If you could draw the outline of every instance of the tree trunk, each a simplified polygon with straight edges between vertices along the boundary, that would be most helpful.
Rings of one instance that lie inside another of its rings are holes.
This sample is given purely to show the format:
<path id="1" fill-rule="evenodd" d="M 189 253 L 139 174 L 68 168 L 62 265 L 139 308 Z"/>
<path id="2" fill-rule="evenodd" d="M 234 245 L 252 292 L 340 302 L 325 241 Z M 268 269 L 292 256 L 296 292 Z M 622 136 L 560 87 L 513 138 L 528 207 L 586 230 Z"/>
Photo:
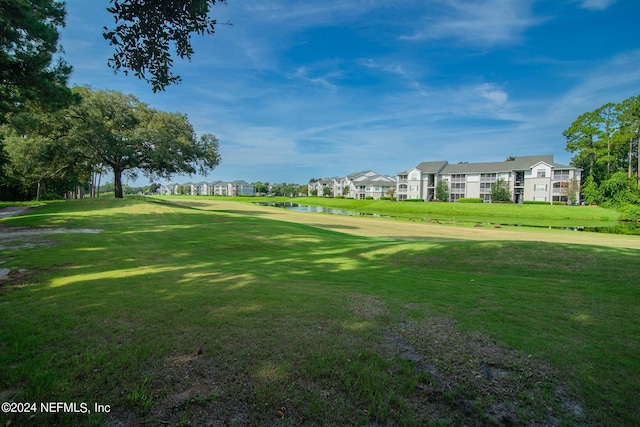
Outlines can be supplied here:
<path id="1" fill-rule="evenodd" d="M 114 168 L 114 194 L 115 198 L 123 198 L 122 176 L 122 171 Z"/>
<path id="2" fill-rule="evenodd" d="M 640 135 L 637 140 L 637 165 L 638 167 L 636 171 L 636 176 L 638 180 L 638 186 L 640 189 Z"/>
<path id="3" fill-rule="evenodd" d="M 630 138 L 629 143 L 628 162 L 628 177 L 631 178 L 632 176 L 632 171 L 633 167 L 632 162 L 632 150 L 633 138 Z"/>

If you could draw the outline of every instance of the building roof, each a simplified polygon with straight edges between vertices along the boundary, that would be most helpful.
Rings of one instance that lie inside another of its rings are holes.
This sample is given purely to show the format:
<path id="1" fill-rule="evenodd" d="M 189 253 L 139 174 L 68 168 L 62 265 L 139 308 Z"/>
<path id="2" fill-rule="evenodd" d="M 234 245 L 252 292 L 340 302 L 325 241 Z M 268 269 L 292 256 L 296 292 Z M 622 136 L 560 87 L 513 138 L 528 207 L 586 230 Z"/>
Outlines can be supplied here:
<path id="1" fill-rule="evenodd" d="M 433 162 L 423 162 L 415 167 L 424 173 L 439 173 L 448 165 L 448 161 L 437 161 Z"/>
<path id="2" fill-rule="evenodd" d="M 443 174 L 458 174 L 481 173 L 491 173 L 529 170 L 535 165 L 541 162 L 546 163 L 555 168 L 574 169 L 574 167 L 565 165 L 558 164 L 553 162 L 553 155 L 542 155 L 540 156 L 525 156 L 517 157 L 512 160 L 500 162 L 470 163 L 447 164 L 441 172 Z"/>

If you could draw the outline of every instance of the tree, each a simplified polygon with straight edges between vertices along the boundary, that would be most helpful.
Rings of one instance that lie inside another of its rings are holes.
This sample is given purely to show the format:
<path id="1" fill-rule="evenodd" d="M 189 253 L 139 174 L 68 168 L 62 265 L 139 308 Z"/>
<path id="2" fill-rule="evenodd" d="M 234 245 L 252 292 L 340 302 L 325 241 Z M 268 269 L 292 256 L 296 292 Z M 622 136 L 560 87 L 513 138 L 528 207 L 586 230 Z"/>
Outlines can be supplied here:
<path id="1" fill-rule="evenodd" d="M 68 138 L 72 125 L 64 110 L 51 112 L 33 106 L 29 112 L 11 114 L 9 123 L 3 129 L 8 159 L 6 168 L 11 187 L 20 199 L 41 198 L 49 190 L 52 196 L 63 196 L 66 191 L 73 190 L 81 183 L 88 181 L 92 170 L 92 165 L 88 160 L 82 146 L 70 142 Z"/>
<path id="2" fill-rule="evenodd" d="M 511 202 L 512 198 L 508 183 L 502 178 L 498 178 L 493 184 L 491 188 L 491 202 Z"/>
<path id="3" fill-rule="evenodd" d="M 640 96 L 635 96 L 627 99 L 617 105 L 617 110 L 619 114 L 620 130 L 618 133 L 618 139 L 626 146 L 628 146 L 628 150 L 625 150 L 627 154 L 628 170 L 628 176 L 632 178 L 634 166 L 638 180 L 640 186 Z M 635 156 L 636 163 L 633 161 Z"/>
<path id="4" fill-rule="evenodd" d="M 123 198 L 122 179 L 123 172 L 134 179 L 141 172 L 150 179 L 161 178 L 170 179 L 172 175 L 180 173 L 205 175 L 219 164 L 218 141 L 214 135 L 204 134 L 198 140 L 185 114 L 167 113 L 150 108 L 131 95 L 127 95 L 114 91 L 94 91 L 85 87 L 74 88 L 82 97 L 82 103 L 69 109 L 68 114 L 74 120 L 75 125 L 70 137 L 76 144 L 84 148 L 91 163 L 105 165 L 114 172 L 115 198 Z"/>
<path id="5" fill-rule="evenodd" d="M 619 208 L 631 204 L 640 205 L 640 197 L 638 193 L 638 186 L 635 179 L 629 178 L 625 172 L 619 171 L 612 175 L 606 180 L 602 182 L 599 188 L 601 194 L 604 201 L 603 206 L 608 207 Z"/>
<path id="6" fill-rule="evenodd" d="M 3 0 L 0 5 L 0 124 L 7 122 L 7 114 L 25 110 L 30 103 L 51 110 L 62 108 L 74 100 L 67 83 L 72 68 L 61 59 L 54 63 L 54 55 L 59 51 L 58 42 L 59 38 L 58 27 L 64 26 L 65 6 L 63 2 L 51 0 Z"/>
<path id="7" fill-rule="evenodd" d="M 386 192 L 385 194 L 392 199 L 394 199 L 395 194 L 396 190 L 395 188 L 389 188 Z"/>
<path id="8" fill-rule="evenodd" d="M 259 181 L 257 182 L 252 183 L 255 187 L 256 193 L 259 194 L 267 194 L 269 190 L 269 184 L 267 183 L 263 183 Z"/>
<path id="9" fill-rule="evenodd" d="M 59 28 L 64 26 L 66 15 L 64 2 L 59 0 L 1 0 L 0 8 L 0 124 L 4 122 L 8 113 L 25 109 L 27 104 L 33 103 L 51 110 L 63 108 L 74 100 L 67 83 L 73 68 L 61 59 L 54 61 L 54 57 L 61 52 L 59 45 Z M 122 70 L 127 74 L 130 70 L 138 77 L 151 83 L 154 91 L 164 90 L 166 86 L 180 81 L 180 77 L 171 72 L 173 61 L 170 50 L 173 46 L 178 57 L 190 59 L 194 51 L 191 44 L 191 34 L 213 34 L 216 22 L 209 14 L 216 0 L 110 0 L 112 4 L 107 10 L 113 14 L 116 25 L 110 29 L 105 27 L 103 35 L 116 50 L 107 64 L 117 71 Z M 226 3 L 226 0 L 217 0 L 218 3 Z"/>
<path id="10" fill-rule="evenodd" d="M 448 181 L 446 180 L 439 180 L 436 185 L 435 190 L 435 196 L 436 200 L 443 201 L 448 201 L 449 199 L 449 190 Z"/>
<path id="11" fill-rule="evenodd" d="M 332 189 L 330 187 L 326 186 L 327 187 L 323 187 L 323 196 L 327 197 L 331 195 L 332 191 Z"/>
<path id="12" fill-rule="evenodd" d="M 562 183 L 562 192 L 564 196 L 566 196 L 568 202 L 573 203 L 577 202 L 577 198 L 580 191 L 580 184 L 579 180 L 574 179 L 570 179 L 567 181 Z"/>
<path id="13" fill-rule="evenodd" d="M 586 180 L 584 181 L 582 191 L 582 195 L 587 203 L 591 205 L 594 204 L 596 205 L 601 203 L 602 197 L 598 184 L 594 180 L 593 176 L 588 176 Z"/>
<path id="14" fill-rule="evenodd" d="M 117 71 L 122 70 L 127 74 L 130 70 L 138 77 L 152 84 L 153 91 L 163 90 L 168 85 L 177 83 L 182 79 L 170 71 L 173 61 L 169 47 L 174 46 L 176 54 L 181 58 L 190 59 L 194 51 L 191 44 L 191 34 L 213 34 L 217 21 L 208 15 L 217 0 L 111 0 L 112 6 L 107 9 L 115 17 L 115 26 L 111 29 L 105 28 L 103 35 L 116 50 L 108 65 Z M 226 0 L 218 0 L 218 3 L 226 3 Z"/>
<path id="15" fill-rule="evenodd" d="M 599 125 L 599 119 L 596 113 L 590 112 L 581 115 L 572 123 L 570 127 L 563 132 L 563 136 L 565 137 L 567 142 L 566 149 L 571 152 L 578 152 L 579 159 L 574 158 L 574 163 L 587 163 L 589 176 L 594 176 L 596 173 L 595 168 L 599 153 L 599 149 L 598 138 L 600 134 Z"/>
<path id="16" fill-rule="evenodd" d="M 607 167 L 607 175 L 611 174 L 611 163 L 616 160 L 612 153 L 612 146 L 613 136 L 619 125 L 618 119 L 618 115 L 616 111 L 615 104 L 611 103 L 607 103 L 594 111 L 596 121 L 599 125 L 599 133 L 598 137 L 602 144 L 600 148 L 602 155 L 600 155 L 598 160 L 601 164 L 605 163 Z"/>

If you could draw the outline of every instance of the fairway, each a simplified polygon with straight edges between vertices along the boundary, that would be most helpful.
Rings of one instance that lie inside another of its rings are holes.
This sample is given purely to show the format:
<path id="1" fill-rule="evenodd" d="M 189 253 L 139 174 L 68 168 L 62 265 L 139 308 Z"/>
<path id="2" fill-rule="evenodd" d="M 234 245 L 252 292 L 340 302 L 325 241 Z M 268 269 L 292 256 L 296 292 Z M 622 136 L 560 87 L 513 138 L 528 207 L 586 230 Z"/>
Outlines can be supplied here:
<path id="1" fill-rule="evenodd" d="M 459 227 L 454 224 L 442 225 L 418 221 L 397 220 L 355 216 L 334 215 L 319 213 L 304 213 L 278 208 L 258 205 L 247 202 L 242 203 L 222 200 L 177 200 L 170 198 L 164 198 L 167 202 L 194 207 L 198 209 L 228 212 L 290 222 L 353 235 L 386 239 L 435 241 L 440 240 L 461 240 L 484 241 L 498 240 L 505 241 L 526 241 L 577 244 L 640 249 L 640 237 L 632 236 L 566 230 L 538 229 L 527 227 L 512 227 L 496 228 L 490 225 L 478 227 Z"/>
<path id="2" fill-rule="evenodd" d="M 640 270 L 638 237 L 539 229 L 526 230 L 301 213 L 225 200 L 133 197 L 52 202 L 0 220 L 0 269 L 9 271 L 0 288 L 0 400 L 16 410 L 0 414 L 2 425 L 103 426 L 222 425 L 356 425 L 456 426 L 463 425 L 636 425 L 640 423 Z M 37 411 L 17 413 L 33 402 Z"/>

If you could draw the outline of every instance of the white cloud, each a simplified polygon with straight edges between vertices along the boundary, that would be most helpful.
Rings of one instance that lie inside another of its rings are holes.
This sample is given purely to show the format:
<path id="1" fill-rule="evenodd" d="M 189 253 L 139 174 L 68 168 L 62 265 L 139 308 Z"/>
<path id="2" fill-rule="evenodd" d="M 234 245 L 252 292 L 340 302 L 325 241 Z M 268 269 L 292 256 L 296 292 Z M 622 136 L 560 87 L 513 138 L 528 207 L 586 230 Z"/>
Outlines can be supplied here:
<path id="1" fill-rule="evenodd" d="M 306 66 L 300 66 L 292 73 L 287 74 L 287 77 L 294 80 L 299 80 L 318 86 L 331 90 L 336 90 L 336 85 L 330 82 L 330 78 L 331 79 L 339 77 L 340 73 L 337 71 L 333 71 L 317 76 L 312 75 L 312 74 Z"/>
<path id="2" fill-rule="evenodd" d="M 579 3 L 579 7 L 583 9 L 599 11 L 599 10 L 603 10 L 607 8 L 617 0 L 575 0 Z"/>
<path id="3" fill-rule="evenodd" d="M 498 87 L 494 84 L 489 83 L 485 83 L 476 88 L 476 89 L 482 97 L 488 100 L 495 105 L 501 106 L 505 105 L 508 99 L 508 94 L 503 90 Z"/>
<path id="4" fill-rule="evenodd" d="M 591 67 L 586 66 L 581 69 L 587 70 L 581 75 L 574 76 L 578 83 L 548 109 L 550 117 L 563 119 L 567 126 L 581 114 L 591 111 L 609 102 L 617 103 L 629 97 L 638 95 L 640 84 L 640 50 L 633 50 L 616 55 L 603 63 Z"/>
<path id="5" fill-rule="evenodd" d="M 540 23 L 540 19 L 534 17 L 529 8 L 531 2 L 527 0 L 518 1 L 504 0 L 485 0 L 481 1 L 467 0 L 444 0 L 446 13 L 430 15 L 423 20 L 423 26 L 411 35 L 402 37 L 402 39 L 413 40 L 456 39 L 477 45 L 489 45 L 512 44 L 519 41 L 523 32 L 530 27 Z"/>

